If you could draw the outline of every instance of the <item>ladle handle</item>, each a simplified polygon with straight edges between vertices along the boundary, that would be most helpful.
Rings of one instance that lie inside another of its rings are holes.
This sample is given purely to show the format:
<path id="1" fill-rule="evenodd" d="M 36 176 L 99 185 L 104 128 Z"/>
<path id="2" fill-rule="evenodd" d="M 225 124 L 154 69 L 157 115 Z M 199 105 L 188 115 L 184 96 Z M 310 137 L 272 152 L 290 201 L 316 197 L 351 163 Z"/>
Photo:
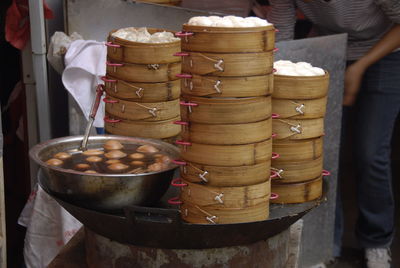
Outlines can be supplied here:
<path id="1" fill-rule="evenodd" d="M 92 107 L 91 112 L 89 116 L 89 117 L 94 119 L 96 115 L 100 104 L 101 98 L 104 92 L 104 90 L 103 85 L 98 85 L 96 89 L 96 95 L 95 100 Z"/>
<path id="2" fill-rule="evenodd" d="M 84 135 L 79 149 L 83 151 L 85 151 L 87 148 L 87 144 L 89 136 L 90 131 L 92 126 L 94 122 L 95 117 L 100 103 L 101 98 L 104 92 L 104 90 L 103 85 L 98 85 L 96 89 L 96 94 L 95 99 L 92 106 L 91 111 L 89 115 L 89 121 L 86 127 Z"/>

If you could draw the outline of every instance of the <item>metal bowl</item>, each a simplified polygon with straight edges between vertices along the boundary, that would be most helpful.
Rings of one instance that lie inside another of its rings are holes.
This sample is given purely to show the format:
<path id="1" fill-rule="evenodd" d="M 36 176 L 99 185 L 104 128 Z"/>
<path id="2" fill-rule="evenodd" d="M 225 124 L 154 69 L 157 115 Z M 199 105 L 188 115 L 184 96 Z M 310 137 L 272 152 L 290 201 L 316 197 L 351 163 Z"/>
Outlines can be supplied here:
<path id="1" fill-rule="evenodd" d="M 61 199 L 79 206 L 95 210 L 107 212 L 117 213 L 127 206 L 134 205 L 151 205 L 158 201 L 168 188 L 174 172 L 177 166 L 171 166 L 171 168 L 157 172 L 138 174 L 89 174 L 73 170 L 50 166 L 44 162 L 51 158 L 55 153 L 72 150 L 79 148 L 83 136 L 71 136 L 50 140 L 37 145 L 30 150 L 30 157 L 41 166 L 44 174 L 39 181 L 39 184 L 48 192 Z M 88 148 L 99 148 L 108 140 L 117 140 L 124 144 L 149 144 L 161 149 L 174 159 L 179 157 L 179 151 L 175 146 L 158 140 L 110 135 L 90 136 L 88 143 Z"/>

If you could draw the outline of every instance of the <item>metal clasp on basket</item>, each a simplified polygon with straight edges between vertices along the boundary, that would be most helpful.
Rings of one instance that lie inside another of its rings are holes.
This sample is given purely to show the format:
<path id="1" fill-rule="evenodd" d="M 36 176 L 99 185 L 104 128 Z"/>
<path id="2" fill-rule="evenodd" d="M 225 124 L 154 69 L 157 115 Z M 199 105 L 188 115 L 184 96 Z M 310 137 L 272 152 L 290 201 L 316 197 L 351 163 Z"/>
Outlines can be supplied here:
<path id="1" fill-rule="evenodd" d="M 290 130 L 295 133 L 300 134 L 302 133 L 302 128 L 300 124 L 295 125 L 297 126 L 290 126 Z"/>
<path id="2" fill-rule="evenodd" d="M 295 107 L 296 112 L 302 115 L 304 115 L 304 111 L 303 110 L 305 107 L 305 105 L 303 104 L 300 105 Z"/>

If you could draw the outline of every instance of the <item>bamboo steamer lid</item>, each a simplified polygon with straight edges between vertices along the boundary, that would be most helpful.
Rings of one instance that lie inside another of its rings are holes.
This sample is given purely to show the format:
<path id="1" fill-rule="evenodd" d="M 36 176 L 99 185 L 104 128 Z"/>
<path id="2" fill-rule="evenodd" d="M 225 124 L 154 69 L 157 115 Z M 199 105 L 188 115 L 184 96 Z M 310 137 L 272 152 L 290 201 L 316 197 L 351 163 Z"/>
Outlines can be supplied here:
<path id="1" fill-rule="evenodd" d="M 273 90 L 273 74 L 268 74 L 266 75 L 257 76 L 233 77 L 211 76 L 192 75 L 191 77 L 182 79 L 182 92 L 184 95 L 216 97 L 253 97 L 271 95 Z"/>
<path id="2" fill-rule="evenodd" d="M 158 83 L 133 83 L 120 80 L 114 78 L 110 76 L 108 77 L 104 77 L 103 80 L 105 83 L 105 90 L 108 95 L 116 98 L 128 101 L 143 102 L 159 102 L 171 100 L 178 99 L 180 95 L 180 81 L 178 80 L 171 81 Z"/>
<path id="3" fill-rule="evenodd" d="M 107 76 L 112 76 L 118 79 L 130 82 L 141 82 L 145 83 L 154 82 L 154 83 L 161 82 L 165 82 L 178 79 L 177 75 L 181 72 L 181 63 L 179 62 L 160 64 L 156 63 L 152 64 L 144 64 L 126 63 L 118 61 L 114 61 L 108 60 L 106 64 L 106 72 Z"/>
<path id="4" fill-rule="evenodd" d="M 321 175 L 323 171 L 323 158 L 322 156 L 316 159 L 298 162 L 282 162 L 278 160 L 272 160 L 271 169 L 276 172 L 279 178 L 274 180 L 280 183 L 290 183 L 303 182 L 317 177 Z"/>
<path id="5" fill-rule="evenodd" d="M 304 161 L 316 159 L 322 156 L 323 150 L 323 137 L 319 137 L 315 138 L 302 140 L 278 140 L 274 139 L 273 144 L 273 151 L 280 155 L 279 160 L 280 162 L 289 161 Z"/>
<path id="6" fill-rule="evenodd" d="M 186 161 L 180 168 L 180 173 L 182 178 L 190 182 L 201 183 L 212 186 L 241 186 L 257 184 L 270 179 L 270 169 L 271 161 L 267 160 L 258 164 L 241 166 L 220 166 L 204 165 Z"/>
<path id="7" fill-rule="evenodd" d="M 284 99 L 312 99 L 321 98 L 327 95 L 329 87 L 329 75 L 326 71 L 325 75 L 319 76 L 294 76 L 278 75 L 274 75 L 274 87 L 273 98 Z"/>
<path id="8" fill-rule="evenodd" d="M 109 114 L 116 117 L 129 120 L 157 121 L 161 121 L 177 117 L 180 113 L 179 100 L 175 100 L 162 102 L 146 103 L 132 102 L 119 99 L 109 96 L 108 96 L 103 100 L 106 102 L 105 107 L 105 111 Z"/>
<path id="9" fill-rule="evenodd" d="M 265 120 L 271 117 L 271 97 L 269 96 L 245 98 L 215 98 L 195 97 L 187 95 L 183 95 L 181 98 L 181 116 L 183 121 L 212 124 L 225 124 L 248 123 Z"/>
<path id="10" fill-rule="evenodd" d="M 272 120 L 270 117 L 269 119 L 252 123 L 238 124 L 206 124 L 190 122 L 185 122 L 188 124 L 182 126 L 182 138 L 187 141 L 205 144 L 225 145 L 236 144 L 246 144 L 258 142 L 271 138 Z"/>
<path id="11" fill-rule="evenodd" d="M 112 36 L 112 34 L 117 31 L 115 29 L 109 33 L 107 45 L 107 56 L 110 60 L 119 62 L 143 64 L 160 64 L 180 62 L 181 58 L 173 55 L 181 51 L 181 44 L 180 40 L 166 43 L 147 43 L 135 42 Z M 156 32 L 161 32 L 166 31 L 163 29 L 147 28 L 148 32 L 152 34 Z"/>
<path id="12" fill-rule="evenodd" d="M 188 33 L 194 33 L 191 35 L 186 35 L 182 40 L 182 49 L 186 51 L 232 53 L 236 52 L 240 53 L 249 52 L 264 52 L 273 50 L 275 46 L 275 28 L 271 25 L 269 26 L 241 28 L 237 27 L 209 27 L 184 24 L 183 27 L 183 32 Z"/>
<path id="13" fill-rule="evenodd" d="M 177 142 L 181 148 L 181 155 L 184 160 L 206 165 L 225 166 L 232 166 L 253 165 L 270 160 L 272 155 L 272 148 L 271 139 L 269 139 L 264 141 L 256 143 L 241 145 L 213 145 L 182 142 Z"/>
<path id="14" fill-rule="evenodd" d="M 190 52 L 186 55 L 182 57 L 182 72 L 191 74 L 219 76 L 226 77 L 249 76 L 255 76 L 271 74 L 273 69 L 273 51 L 268 52 L 248 53 L 208 53 Z"/>
<path id="15" fill-rule="evenodd" d="M 272 191 L 278 195 L 278 199 L 271 200 L 271 203 L 286 204 L 298 203 L 302 203 L 314 200 L 320 198 L 322 195 L 322 189 L 323 183 L 322 176 L 320 176 L 315 179 L 305 182 L 286 184 L 280 183 L 273 181 L 271 187 Z"/>
<path id="16" fill-rule="evenodd" d="M 305 119 L 320 118 L 325 116 L 326 110 L 327 98 L 326 96 L 318 99 L 302 100 L 276 99 L 277 98 L 272 98 L 272 113 L 279 115 L 279 118 L 301 119 Z"/>
<path id="17" fill-rule="evenodd" d="M 269 201 L 266 202 L 255 205 L 255 206 L 243 208 L 211 208 L 203 207 L 187 202 L 183 203 L 180 207 L 181 215 L 182 219 L 189 223 L 206 224 L 218 224 L 241 223 L 259 221 L 267 220 L 269 216 Z"/>
<path id="18" fill-rule="evenodd" d="M 106 114 L 105 123 L 105 131 L 112 134 L 117 135 L 137 137 L 151 138 L 156 139 L 164 139 L 174 137 L 180 134 L 181 128 L 177 125 L 173 124 L 174 121 L 179 120 L 179 116 L 168 120 L 147 122 L 148 121 L 133 121 L 122 119 L 116 117 L 112 117 L 110 114 Z"/>
<path id="19" fill-rule="evenodd" d="M 277 135 L 275 139 L 277 140 L 284 139 L 292 139 L 290 140 L 299 139 L 305 139 L 316 138 L 324 135 L 324 118 L 308 119 L 281 119 L 277 118 L 272 120 L 272 128 L 273 132 Z"/>
<path id="20" fill-rule="evenodd" d="M 180 200 L 184 203 L 188 202 L 202 207 L 213 208 L 242 208 L 251 207 L 261 203 L 265 204 L 270 199 L 271 186 L 269 178 L 267 181 L 253 185 L 230 187 L 223 187 L 207 186 L 195 183 L 192 183 L 182 180 L 182 185 L 187 185 L 182 187 L 181 186 Z"/>

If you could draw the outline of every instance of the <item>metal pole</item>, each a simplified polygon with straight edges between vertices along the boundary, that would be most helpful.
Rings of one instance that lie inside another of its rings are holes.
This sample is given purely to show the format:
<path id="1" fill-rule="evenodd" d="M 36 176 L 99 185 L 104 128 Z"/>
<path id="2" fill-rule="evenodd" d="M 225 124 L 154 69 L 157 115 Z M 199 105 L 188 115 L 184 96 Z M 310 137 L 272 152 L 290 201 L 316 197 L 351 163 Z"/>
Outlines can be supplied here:
<path id="1" fill-rule="evenodd" d="M 41 142 L 51 138 L 50 110 L 49 103 L 48 88 L 47 73 L 46 50 L 45 25 L 44 22 L 43 0 L 30 0 L 29 2 L 30 24 L 31 34 L 32 54 L 33 68 L 36 85 L 36 93 L 38 117 L 39 129 L 39 138 Z"/>

